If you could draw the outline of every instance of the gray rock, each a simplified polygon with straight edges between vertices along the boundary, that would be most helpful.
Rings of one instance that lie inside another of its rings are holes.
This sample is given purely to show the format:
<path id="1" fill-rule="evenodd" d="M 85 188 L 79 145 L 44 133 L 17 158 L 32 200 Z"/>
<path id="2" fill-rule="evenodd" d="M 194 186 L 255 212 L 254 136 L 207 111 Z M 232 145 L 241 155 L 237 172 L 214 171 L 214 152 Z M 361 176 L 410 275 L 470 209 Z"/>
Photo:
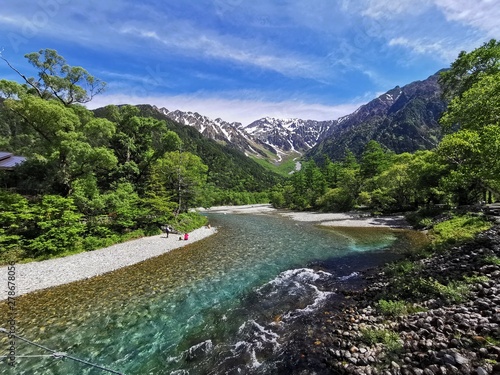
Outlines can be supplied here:
<path id="1" fill-rule="evenodd" d="M 442 359 L 445 364 L 456 365 L 457 363 L 455 357 L 449 354 L 445 354 Z"/>
<path id="2" fill-rule="evenodd" d="M 467 365 L 469 362 L 469 360 L 460 354 L 461 353 L 456 352 L 454 354 L 453 352 L 453 357 L 454 357 L 457 364 L 461 366 Z"/>

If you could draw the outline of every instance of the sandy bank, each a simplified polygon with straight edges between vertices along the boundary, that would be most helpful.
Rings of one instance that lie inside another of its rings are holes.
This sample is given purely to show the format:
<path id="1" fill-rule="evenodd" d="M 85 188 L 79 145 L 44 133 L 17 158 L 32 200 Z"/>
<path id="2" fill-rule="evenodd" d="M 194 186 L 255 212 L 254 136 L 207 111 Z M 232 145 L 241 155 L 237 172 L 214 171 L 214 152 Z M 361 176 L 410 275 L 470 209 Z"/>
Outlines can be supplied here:
<path id="1" fill-rule="evenodd" d="M 210 212 L 240 214 L 258 214 L 275 213 L 289 218 L 293 220 L 307 222 L 314 222 L 324 226 L 341 227 L 375 227 L 398 228 L 412 228 L 403 216 L 386 216 L 374 217 L 369 214 L 353 212 L 351 213 L 329 213 L 307 212 L 299 212 L 275 209 L 268 204 L 233 206 L 218 206 L 202 211 Z"/>
<path id="2" fill-rule="evenodd" d="M 172 234 L 167 238 L 165 234 L 142 238 L 114 245 L 110 247 L 60 258 L 37 262 L 15 265 L 15 281 L 16 295 L 22 295 L 30 292 L 85 279 L 138 263 L 147 259 L 158 256 L 174 249 L 182 247 L 216 233 L 216 228 L 202 227 L 189 233 L 189 241 L 179 240 L 179 235 Z M 0 276 L 3 284 L 0 300 L 7 299 L 8 266 L 2 266 L 0 270 Z"/>

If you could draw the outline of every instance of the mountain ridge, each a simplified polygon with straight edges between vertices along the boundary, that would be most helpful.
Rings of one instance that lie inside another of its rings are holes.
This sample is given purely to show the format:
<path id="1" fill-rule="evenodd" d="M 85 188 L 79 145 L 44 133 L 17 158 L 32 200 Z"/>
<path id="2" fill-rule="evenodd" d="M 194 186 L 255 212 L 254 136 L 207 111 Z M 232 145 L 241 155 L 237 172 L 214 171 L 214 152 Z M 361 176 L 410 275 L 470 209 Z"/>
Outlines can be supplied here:
<path id="1" fill-rule="evenodd" d="M 403 86 L 396 86 L 358 108 L 352 113 L 334 120 L 305 120 L 297 118 L 280 119 L 271 117 L 265 117 L 244 125 L 239 122 L 227 122 L 220 118 L 214 120 L 195 112 L 186 112 L 151 106 L 157 111 L 175 122 L 193 127 L 205 137 L 212 139 L 231 148 L 242 151 L 245 155 L 268 160 L 273 163 L 278 164 L 288 157 L 310 157 L 318 161 L 326 154 L 331 160 L 340 160 L 345 154 L 345 150 L 350 149 L 357 157 L 361 154 L 365 144 L 372 139 L 377 141 L 387 148 L 398 153 L 432 148 L 441 138 L 439 118 L 446 108 L 446 104 L 441 97 L 441 91 L 438 81 L 440 71 L 423 80 L 415 81 Z"/>

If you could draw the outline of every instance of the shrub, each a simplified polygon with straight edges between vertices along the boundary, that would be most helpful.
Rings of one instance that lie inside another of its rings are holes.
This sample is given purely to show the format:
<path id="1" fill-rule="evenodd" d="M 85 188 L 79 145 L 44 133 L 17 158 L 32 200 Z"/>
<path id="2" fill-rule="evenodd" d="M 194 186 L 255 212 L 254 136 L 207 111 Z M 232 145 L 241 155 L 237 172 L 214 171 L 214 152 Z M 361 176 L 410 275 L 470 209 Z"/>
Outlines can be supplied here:
<path id="1" fill-rule="evenodd" d="M 413 271 L 417 270 L 420 267 L 417 264 L 411 261 L 407 260 L 403 260 L 403 261 L 392 263 L 388 265 L 384 268 L 384 272 L 390 277 L 397 277 L 406 275 Z"/>
<path id="2" fill-rule="evenodd" d="M 464 275 L 464 280 L 466 284 L 475 284 L 480 283 L 487 282 L 491 279 L 490 278 L 484 275 L 476 275 L 474 276 L 469 276 L 471 277 L 465 276 Z"/>
<path id="3" fill-rule="evenodd" d="M 464 302 L 470 292 L 469 286 L 464 282 L 452 281 L 445 285 L 432 278 L 424 279 L 420 278 L 415 281 L 412 286 L 415 294 L 418 296 L 425 298 L 431 297 L 432 298 L 441 298 L 447 302 L 456 303 Z"/>
<path id="4" fill-rule="evenodd" d="M 174 228 L 180 232 L 189 232 L 204 225 L 208 224 L 208 219 L 200 214 L 195 212 L 189 212 L 187 213 L 183 213 L 178 215 L 175 221 L 172 225 Z"/>
<path id="5" fill-rule="evenodd" d="M 399 337 L 398 333 L 390 330 L 382 329 L 379 330 L 375 329 L 367 328 L 361 330 L 362 338 L 368 345 L 374 345 L 380 343 L 384 344 L 388 350 L 392 352 L 400 350 L 403 346 L 402 342 Z"/>
<path id="6" fill-rule="evenodd" d="M 71 198 L 65 198 L 54 195 L 48 195 L 43 197 L 42 201 L 34 207 L 33 212 L 37 230 L 39 232 L 37 236 L 28 242 L 27 248 L 34 257 L 48 257 L 59 254 L 64 252 L 77 250 L 81 246 L 82 236 L 86 225 L 82 223 L 82 215 L 76 211 L 76 207 Z"/>
<path id="7" fill-rule="evenodd" d="M 484 258 L 485 262 L 488 264 L 496 265 L 500 265 L 500 257 L 494 256 L 488 256 Z"/>
<path id="8" fill-rule="evenodd" d="M 407 306 L 405 302 L 401 301 L 387 300 L 382 299 L 378 301 L 378 307 L 382 313 L 382 314 L 395 317 L 396 316 L 406 315 L 408 312 Z"/>

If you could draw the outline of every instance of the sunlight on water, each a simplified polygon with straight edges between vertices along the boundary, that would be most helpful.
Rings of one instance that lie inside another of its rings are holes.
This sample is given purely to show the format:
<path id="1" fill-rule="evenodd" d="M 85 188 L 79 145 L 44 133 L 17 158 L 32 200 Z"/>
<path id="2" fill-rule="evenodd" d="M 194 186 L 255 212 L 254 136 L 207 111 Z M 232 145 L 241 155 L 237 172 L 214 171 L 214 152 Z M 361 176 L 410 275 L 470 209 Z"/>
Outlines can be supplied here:
<path id="1" fill-rule="evenodd" d="M 333 230 L 274 216 L 208 214 L 211 223 L 219 228 L 219 232 L 210 238 L 136 265 L 101 276 L 21 297 L 17 299 L 18 334 L 49 347 L 130 375 L 143 375 L 215 373 L 232 369 L 259 368 L 269 353 L 274 353 L 279 347 L 279 336 L 287 321 L 318 307 L 332 292 L 327 289 L 328 277 L 353 277 L 351 270 L 344 270 L 352 254 L 387 248 L 399 242 L 400 236 L 393 231 Z M 20 358 L 14 373 L 2 366 L 0 373 L 40 375 L 101 374 L 105 372 L 66 360 Z M 47 354 L 40 350 L 18 342 L 17 355 Z M 307 264 L 320 264 L 329 270 L 310 269 Z M 1 337 L 0 345 L 6 346 L 5 337 Z"/>

